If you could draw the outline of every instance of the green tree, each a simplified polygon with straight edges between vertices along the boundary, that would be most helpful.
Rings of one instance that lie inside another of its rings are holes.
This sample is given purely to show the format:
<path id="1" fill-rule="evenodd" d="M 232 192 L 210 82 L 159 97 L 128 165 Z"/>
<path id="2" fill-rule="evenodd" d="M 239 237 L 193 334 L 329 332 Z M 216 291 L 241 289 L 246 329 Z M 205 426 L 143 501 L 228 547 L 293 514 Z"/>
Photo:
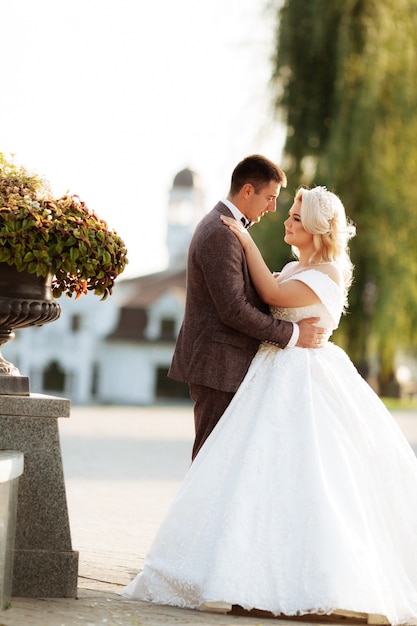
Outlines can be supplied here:
<path id="1" fill-rule="evenodd" d="M 351 242 L 351 254 L 355 267 L 355 281 L 351 289 L 349 310 L 334 338 L 345 347 L 358 365 L 372 354 L 377 357 L 380 367 L 380 380 L 383 392 L 392 376 L 394 353 L 399 348 L 417 350 L 417 218 L 415 208 L 417 168 L 417 6 L 414 0 L 295 0 L 286 0 L 279 9 L 274 67 L 275 105 L 287 127 L 283 166 L 289 178 L 289 186 L 279 203 L 288 211 L 295 189 L 301 184 L 323 184 L 340 196 L 348 214 L 357 226 L 357 237 Z M 288 250 L 276 241 L 278 232 L 270 222 L 259 225 L 257 237 L 266 252 L 268 263 L 274 267 L 288 259 Z M 282 223 L 282 212 L 278 219 Z"/>

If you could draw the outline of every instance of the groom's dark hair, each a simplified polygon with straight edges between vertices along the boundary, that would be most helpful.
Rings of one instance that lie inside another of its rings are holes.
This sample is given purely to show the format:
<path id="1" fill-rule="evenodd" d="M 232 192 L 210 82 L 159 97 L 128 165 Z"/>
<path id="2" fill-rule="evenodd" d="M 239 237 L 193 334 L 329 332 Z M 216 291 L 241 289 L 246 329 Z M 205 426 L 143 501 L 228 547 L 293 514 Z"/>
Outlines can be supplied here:
<path id="1" fill-rule="evenodd" d="M 247 157 L 240 161 L 233 171 L 231 179 L 230 194 L 233 195 L 237 194 L 244 185 L 248 183 L 252 184 L 257 194 L 261 189 L 272 181 L 279 183 L 282 187 L 286 187 L 287 183 L 286 175 L 281 168 L 265 157 L 255 154 Z"/>

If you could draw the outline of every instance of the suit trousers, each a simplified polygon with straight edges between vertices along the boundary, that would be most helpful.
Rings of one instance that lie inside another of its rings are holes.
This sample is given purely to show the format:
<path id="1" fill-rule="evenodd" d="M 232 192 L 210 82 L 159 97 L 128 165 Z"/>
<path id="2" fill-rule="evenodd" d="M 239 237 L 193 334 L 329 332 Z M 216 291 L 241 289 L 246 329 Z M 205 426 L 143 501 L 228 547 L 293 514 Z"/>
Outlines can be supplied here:
<path id="1" fill-rule="evenodd" d="M 189 386 L 191 399 L 194 403 L 195 440 L 192 452 L 192 461 L 195 458 L 198 452 L 216 425 L 234 396 L 236 392 L 226 392 L 210 388 L 206 386 L 190 383 Z"/>

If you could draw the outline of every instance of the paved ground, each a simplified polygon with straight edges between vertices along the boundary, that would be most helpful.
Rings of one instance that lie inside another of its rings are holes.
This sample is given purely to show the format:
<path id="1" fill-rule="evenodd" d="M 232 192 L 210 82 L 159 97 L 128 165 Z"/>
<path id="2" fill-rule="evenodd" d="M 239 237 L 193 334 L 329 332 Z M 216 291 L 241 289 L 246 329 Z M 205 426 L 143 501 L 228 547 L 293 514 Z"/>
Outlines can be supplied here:
<path id="1" fill-rule="evenodd" d="M 78 599 L 44 599 L 12 598 L 12 608 L 0 613 L 0 626 L 117 626 L 175 626 L 204 625 L 229 626 L 294 625 L 294 621 L 232 615 L 226 616 L 154 605 L 121 598 L 118 593 L 142 567 L 144 557 L 158 526 L 189 465 L 193 431 L 192 409 L 188 406 L 183 407 L 119 408 L 110 407 L 72 408 L 71 419 L 59 419 L 64 467 L 73 546 L 80 554 Z M 399 425 L 417 452 L 417 413 L 396 414 Z"/>

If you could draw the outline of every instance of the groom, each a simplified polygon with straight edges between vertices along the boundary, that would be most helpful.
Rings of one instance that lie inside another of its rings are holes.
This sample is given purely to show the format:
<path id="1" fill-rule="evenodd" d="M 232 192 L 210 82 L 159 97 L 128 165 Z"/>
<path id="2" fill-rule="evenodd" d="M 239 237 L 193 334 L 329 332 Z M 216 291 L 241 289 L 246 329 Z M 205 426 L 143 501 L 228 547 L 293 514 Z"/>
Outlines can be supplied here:
<path id="1" fill-rule="evenodd" d="M 171 366 L 168 374 L 171 378 L 188 383 L 194 406 L 195 438 L 192 454 L 193 460 L 229 404 L 243 379 L 261 342 L 268 342 L 283 348 L 287 346 L 320 347 L 323 330 L 312 325 L 318 318 L 305 319 L 297 324 L 272 318 L 267 305 L 260 300 L 250 278 L 243 250 L 237 238 L 221 221 L 220 215 L 233 216 L 247 226 L 257 222 L 269 211 L 275 212 L 278 195 L 287 182 L 285 173 L 276 165 L 261 155 L 253 155 L 245 158 L 237 165 L 232 174 L 229 194 L 208 213 L 197 226 L 189 248 L 187 274 L 187 292 L 184 319 L 179 333 Z"/>

